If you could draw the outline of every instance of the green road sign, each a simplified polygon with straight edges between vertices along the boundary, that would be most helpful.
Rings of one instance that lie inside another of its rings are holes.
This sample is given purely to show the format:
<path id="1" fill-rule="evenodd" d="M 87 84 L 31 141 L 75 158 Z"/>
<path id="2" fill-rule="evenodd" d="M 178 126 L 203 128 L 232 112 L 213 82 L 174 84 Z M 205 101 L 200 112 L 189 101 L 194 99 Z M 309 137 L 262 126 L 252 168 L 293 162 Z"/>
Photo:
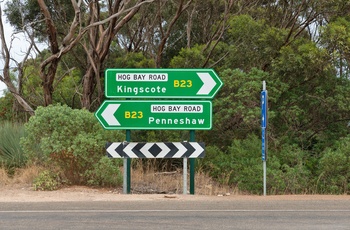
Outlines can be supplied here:
<path id="1" fill-rule="evenodd" d="M 155 101 L 141 100 L 137 101 L 133 100 L 123 100 L 121 101 L 111 100 L 104 101 L 95 114 L 96 117 L 105 129 L 168 129 L 191 130 L 208 130 L 212 128 L 212 105 L 211 101 L 166 101 L 159 100 Z"/>
<path id="2" fill-rule="evenodd" d="M 105 95 L 109 98 L 182 98 L 180 99 L 188 98 L 192 99 L 201 98 L 213 98 L 223 84 L 218 75 L 211 69 L 107 69 L 105 72 Z"/>

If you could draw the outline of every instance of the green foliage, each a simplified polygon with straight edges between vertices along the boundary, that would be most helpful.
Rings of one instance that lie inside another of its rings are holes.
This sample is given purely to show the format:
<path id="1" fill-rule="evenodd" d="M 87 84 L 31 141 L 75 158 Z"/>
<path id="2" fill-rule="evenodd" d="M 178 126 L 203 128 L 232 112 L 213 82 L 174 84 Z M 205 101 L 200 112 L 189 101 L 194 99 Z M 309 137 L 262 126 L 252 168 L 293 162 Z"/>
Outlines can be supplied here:
<path id="1" fill-rule="evenodd" d="M 268 190 L 270 194 L 297 193 L 348 193 L 348 152 L 345 140 L 336 142 L 349 134 L 350 94 L 349 67 L 350 45 L 349 1 L 292 1 L 257 1 L 253 4 L 243 4 L 240 0 L 228 5 L 223 1 L 193 1 L 175 23 L 172 31 L 167 31 L 176 12 L 178 1 L 172 1 L 164 5 L 153 3 L 143 5 L 113 39 L 106 61 L 95 67 L 97 71 L 103 72 L 103 68 L 154 68 L 162 39 L 169 34 L 162 54 L 161 68 L 197 68 L 206 67 L 215 68 L 224 84 L 213 102 L 213 130 L 196 132 L 197 140 L 206 142 L 208 156 L 200 162 L 200 166 L 222 183 L 229 184 L 248 192 L 261 194 L 262 175 L 259 141 L 260 132 L 260 100 L 261 82 L 266 79 L 269 98 L 269 118 Z M 72 182 L 99 185 L 117 184 L 112 175 L 117 174 L 117 163 L 102 159 L 105 141 L 125 140 L 119 132 L 104 131 L 92 115 L 84 110 L 76 111 L 69 108 L 80 108 L 79 95 L 82 91 L 83 76 L 86 71 L 86 55 L 81 55 L 90 47 L 80 44 L 61 57 L 54 84 L 53 101 L 70 106 L 51 106 L 37 109 L 36 114 L 26 126 L 27 135 L 23 140 L 23 146 L 30 161 L 42 164 L 59 166 Z M 16 29 L 22 29 L 25 23 L 39 40 L 46 37 L 45 23 L 37 23 L 43 18 L 36 0 L 24 1 L 7 1 L 5 14 Z M 34 108 L 43 104 L 42 81 L 39 76 L 40 63 L 51 55 L 48 48 L 35 58 L 27 61 L 25 65 L 20 92 Z M 48 1 L 48 6 L 58 31 L 58 44 L 67 31 L 75 13 L 69 1 Z M 151 131 L 133 131 L 133 139 L 137 141 L 177 141 L 188 140 L 188 133 L 163 130 Z M 0 121 L 22 118 L 16 114 L 13 96 L 6 95 L 0 101 Z M 182 166 L 179 159 L 148 160 L 144 160 L 157 169 L 168 169 Z M 108 18 L 108 3 L 97 1 L 100 6 L 100 19 Z M 87 19 L 86 8 L 82 7 L 81 17 Z M 101 76 L 97 84 L 105 84 Z M 97 95 L 92 86 L 90 94 Z M 87 26 L 83 19 L 82 26 Z M 157 14 L 161 6 L 162 12 Z"/>
<path id="2" fill-rule="evenodd" d="M 142 53 L 126 53 L 120 57 L 116 58 L 115 62 L 114 60 L 113 66 L 118 66 L 118 68 L 154 68 L 155 66 L 154 60 L 146 58 Z"/>
<path id="3" fill-rule="evenodd" d="M 54 105 L 56 103 L 65 104 L 72 108 L 81 108 L 80 102 L 78 94 L 81 90 L 81 71 L 76 67 L 71 67 L 77 64 L 75 59 L 75 62 L 69 59 L 73 58 L 69 55 L 64 55 L 65 59 L 67 59 L 67 64 L 59 65 L 56 73 L 57 77 L 54 82 L 53 101 Z M 28 60 L 25 64 L 24 75 L 27 76 L 22 83 L 22 93 L 25 98 L 29 103 L 35 107 L 44 105 L 43 99 L 42 80 L 40 77 L 40 62 L 37 60 Z M 47 58 L 48 54 L 47 50 L 43 50 L 40 55 L 41 58 Z"/>
<path id="4" fill-rule="evenodd" d="M 80 84 L 81 78 L 81 74 L 79 70 L 76 69 L 69 71 L 66 72 L 61 66 L 58 70 L 58 74 L 62 75 L 61 78 L 56 81 L 55 82 L 56 87 L 54 92 L 53 95 L 53 99 L 54 103 L 58 103 L 67 105 L 72 108 L 81 108 L 81 106 L 79 98 L 77 94 L 77 92 L 81 92 L 81 88 Z"/>
<path id="5" fill-rule="evenodd" d="M 202 134 L 205 141 L 208 145 L 212 145 L 216 144 L 226 149 L 231 143 L 233 139 L 243 139 L 252 133 L 257 135 L 260 130 L 260 92 L 262 80 L 267 77 L 267 73 L 257 69 L 252 69 L 252 72 L 246 73 L 237 69 L 234 70 L 228 69 L 219 73 L 224 85 L 213 102 L 213 109 L 214 119 L 213 130 Z"/>
<path id="6" fill-rule="evenodd" d="M 341 17 L 336 18 L 336 19 L 325 26 L 322 27 L 321 32 L 321 44 L 328 50 L 331 56 L 333 65 L 338 69 L 338 74 L 342 77 L 349 77 L 349 67 L 347 63 L 348 61 L 347 57 L 348 57 L 350 50 L 350 22 L 348 17 L 348 19 Z"/>
<path id="7" fill-rule="evenodd" d="M 350 136 L 344 138 L 338 142 L 334 149 L 327 149 L 322 157 L 319 162 L 319 175 L 317 183 L 317 192 L 321 193 L 342 194 L 349 194 L 350 190 Z"/>
<path id="8" fill-rule="evenodd" d="M 48 170 L 46 170 L 42 172 L 34 179 L 33 184 L 34 190 L 36 191 L 40 190 L 41 191 L 51 191 L 56 190 L 60 187 L 61 183 L 60 182 L 59 175 Z"/>
<path id="9" fill-rule="evenodd" d="M 223 184 L 237 187 L 241 191 L 256 194 L 261 194 L 263 190 L 263 176 L 261 154 L 261 140 L 257 137 L 252 135 L 243 140 L 235 140 L 225 153 L 215 146 L 210 146 L 206 147 L 206 156 L 201 162 L 201 168 L 210 174 L 214 178 Z M 297 194 L 310 192 L 310 172 L 304 165 L 303 157 L 304 153 L 297 149 L 293 148 L 286 148 L 277 153 L 273 151 L 269 151 L 267 163 L 267 189 L 269 194 L 283 194 L 288 193 L 293 194 Z"/>
<path id="10" fill-rule="evenodd" d="M 197 68 L 203 66 L 205 59 L 204 52 L 203 54 L 204 45 L 197 45 L 191 48 L 182 48 L 177 56 L 176 56 L 171 60 L 170 65 L 171 68 Z"/>
<path id="11" fill-rule="evenodd" d="M 23 151 L 20 146 L 20 139 L 24 134 L 24 130 L 23 125 L 19 124 L 13 124 L 8 122 L 0 123 L 0 166 L 5 167 L 9 173 L 13 173 L 15 168 L 23 167 L 27 163 L 27 159 Z"/>
<path id="12" fill-rule="evenodd" d="M 303 151 L 296 146 L 284 145 L 280 149 L 274 150 L 269 151 L 269 154 L 267 164 L 267 188 L 270 194 L 302 194 L 312 192 L 312 183 L 311 179 L 312 173 L 309 169 L 304 163 L 308 160 L 307 153 Z"/>
<path id="13" fill-rule="evenodd" d="M 5 96 L 1 97 L 0 100 L 0 122 L 3 121 L 11 121 L 15 115 L 12 109 L 12 105 L 14 104 L 14 98 L 10 93 L 6 93 Z"/>
<path id="14" fill-rule="evenodd" d="M 200 168 L 209 173 L 210 176 L 214 178 L 219 182 L 223 184 L 229 184 L 229 180 L 233 172 L 231 167 L 227 167 L 230 165 L 231 161 L 231 157 L 226 154 L 222 151 L 216 146 L 215 145 L 213 146 L 206 146 L 205 152 L 206 152 L 205 158 L 202 159 L 201 158 L 199 162 Z"/>
<path id="15" fill-rule="evenodd" d="M 107 157 L 102 157 L 97 163 L 93 165 L 93 169 L 91 170 L 86 171 L 86 176 L 88 179 L 88 184 L 91 185 L 95 186 L 114 187 L 121 186 L 123 181 L 123 177 L 120 168 L 122 161 L 120 160 L 115 159 L 111 159 Z"/>
<path id="16" fill-rule="evenodd" d="M 283 44 L 286 33 L 283 29 L 279 29 L 269 25 L 263 20 L 255 20 L 251 15 L 237 15 L 231 17 L 228 23 L 229 25 L 225 42 L 229 45 L 227 56 L 221 66 L 225 66 L 227 68 L 235 69 L 237 68 L 248 72 L 253 68 L 257 68 L 265 70 L 268 70 L 272 60 L 277 56 L 280 48 Z"/>
<path id="17" fill-rule="evenodd" d="M 123 141 L 123 136 L 120 132 L 104 131 L 93 114 L 86 110 L 80 110 L 72 109 L 67 106 L 53 105 L 46 107 L 39 107 L 35 112 L 35 116 L 31 117 L 28 123 L 25 125 L 26 135 L 21 141 L 23 148 L 28 155 L 29 162 L 43 164 L 47 166 L 58 166 L 68 181 L 74 184 L 86 184 L 88 180 L 85 176 L 85 172 L 94 168 L 94 164 L 100 160 L 105 154 L 105 142 L 119 141 Z"/>
<path id="18" fill-rule="evenodd" d="M 45 24 L 41 22 L 44 17 L 36 0 L 29 0 L 25 1 L 17 0 L 6 2 L 6 8 L 4 11 L 10 24 L 18 31 L 22 31 L 23 27 L 29 25 L 33 27 L 35 35 L 42 41 L 44 39 L 43 36 L 45 36 Z M 53 21 L 60 21 L 61 23 L 57 25 L 60 34 L 68 28 L 66 23 L 72 21 L 74 17 L 74 9 L 71 5 L 71 3 L 64 0 L 56 0 L 54 1 L 50 0 L 45 0 L 46 4 L 49 6 L 48 9 L 52 17 Z"/>
<path id="19" fill-rule="evenodd" d="M 43 94 L 42 87 L 41 85 L 42 81 L 39 74 L 40 67 L 40 63 L 38 61 L 32 60 L 34 61 L 27 61 L 26 63 L 26 67 L 24 71 L 26 76 L 28 76 L 22 83 L 22 93 L 28 102 L 33 105 L 38 106 L 43 105 Z"/>
<path id="20" fill-rule="evenodd" d="M 262 171 L 259 143 L 259 139 L 254 136 L 250 136 L 245 140 L 234 140 L 226 153 L 215 147 L 206 147 L 206 156 L 203 160 L 203 169 L 220 182 L 227 185 L 236 186 L 242 191 L 246 191 L 251 193 L 260 194 L 262 191 Z"/>
<path id="21" fill-rule="evenodd" d="M 269 124 L 272 126 L 276 136 L 280 136 L 286 142 L 292 144 L 297 143 L 301 148 L 316 152 L 321 151 L 340 137 L 346 135 L 346 127 L 350 106 L 345 106 L 350 104 L 346 102 L 349 98 L 350 94 L 349 81 L 337 77 L 333 68 L 329 63 L 329 55 L 326 50 L 318 47 L 313 43 L 303 39 L 295 42 L 293 45 L 284 47 L 281 49 L 279 58 L 274 61 L 272 67 L 273 73 L 270 77 L 269 86 L 280 89 L 273 102 L 269 104 L 275 116 L 269 120 Z"/>

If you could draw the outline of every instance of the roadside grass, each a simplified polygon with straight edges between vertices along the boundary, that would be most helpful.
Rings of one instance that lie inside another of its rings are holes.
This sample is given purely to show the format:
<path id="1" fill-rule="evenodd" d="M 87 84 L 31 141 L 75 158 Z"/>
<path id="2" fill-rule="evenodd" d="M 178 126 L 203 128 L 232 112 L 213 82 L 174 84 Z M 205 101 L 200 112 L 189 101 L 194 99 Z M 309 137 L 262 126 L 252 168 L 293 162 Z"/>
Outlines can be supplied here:
<path id="1" fill-rule="evenodd" d="M 13 175 L 9 175 L 5 168 L 0 168 L 0 186 L 6 186 L 4 185 L 11 186 L 16 186 L 31 187 L 32 185 L 33 180 L 38 176 L 43 169 L 43 168 L 35 166 L 30 166 L 22 168 L 17 168 L 14 173 Z"/>
<path id="2" fill-rule="evenodd" d="M 11 181 L 5 169 L 4 168 L 0 168 L 0 186 L 8 185 L 10 182 Z"/>
<path id="3" fill-rule="evenodd" d="M 167 194 L 183 194 L 183 176 L 182 171 L 162 172 L 156 172 L 150 168 L 146 172 L 140 168 L 134 168 L 131 172 L 131 194 L 158 194 L 162 193 Z M 29 188 L 33 188 L 33 181 L 46 169 L 36 166 L 29 166 L 16 169 L 14 175 L 9 176 L 7 172 L 4 168 L 0 168 L 0 186 L 24 187 Z M 195 176 L 195 195 L 212 195 L 214 196 L 232 194 L 239 194 L 238 190 L 225 185 L 221 185 L 215 181 L 203 172 L 198 172 Z M 187 180 L 187 190 L 190 191 L 189 178 L 189 174 Z M 114 188 L 114 189 L 122 191 L 122 187 Z"/>
<path id="4" fill-rule="evenodd" d="M 9 174 L 13 175 L 16 168 L 24 167 L 27 160 L 23 151 L 19 144 L 21 138 L 24 134 L 24 129 L 22 124 L 6 122 L 2 122 L 4 123 L 0 123 L 0 167 L 5 168 Z"/>
<path id="5" fill-rule="evenodd" d="M 151 169 L 146 171 L 137 168 L 132 170 L 131 175 L 131 192 L 134 193 L 146 194 L 163 193 L 167 194 L 171 193 L 176 194 L 183 194 L 183 175 L 182 171 L 162 172 L 156 172 Z M 232 188 L 226 185 L 222 185 L 214 181 L 213 179 L 203 172 L 196 172 L 195 177 L 195 195 L 212 195 L 219 196 L 217 195 L 239 194 L 239 192 L 236 188 Z M 190 185 L 190 179 L 188 173 L 187 178 L 187 192 L 189 195 Z"/>

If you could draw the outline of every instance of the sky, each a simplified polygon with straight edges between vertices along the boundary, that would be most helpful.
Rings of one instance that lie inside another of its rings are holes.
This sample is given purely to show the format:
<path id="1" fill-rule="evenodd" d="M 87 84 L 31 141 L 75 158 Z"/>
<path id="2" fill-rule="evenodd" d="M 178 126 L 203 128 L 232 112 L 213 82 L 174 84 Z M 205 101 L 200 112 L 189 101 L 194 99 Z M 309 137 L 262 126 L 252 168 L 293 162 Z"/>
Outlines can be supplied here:
<path id="1" fill-rule="evenodd" d="M 6 85 L 2 82 L 0 80 L 0 96 L 1 98 L 4 94 L 3 90 L 4 91 L 5 88 L 6 90 Z"/>

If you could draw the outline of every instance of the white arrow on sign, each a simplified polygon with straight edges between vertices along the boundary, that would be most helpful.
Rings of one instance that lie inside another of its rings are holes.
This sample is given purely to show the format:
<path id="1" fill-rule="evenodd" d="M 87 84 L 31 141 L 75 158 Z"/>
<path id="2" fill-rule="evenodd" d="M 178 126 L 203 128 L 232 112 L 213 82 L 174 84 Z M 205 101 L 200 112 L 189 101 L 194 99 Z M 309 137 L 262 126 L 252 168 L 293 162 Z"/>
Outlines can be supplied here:
<path id="1" fill-rule="evenodd" d="M 194 142 L 192 143 L 191 143 L 194 148 L 195 148 L 195 153 L 194 151 L 191 155 L 191 157 L 195 158 L 199 158 L 197 157 L 205 150 L 198 144 L 200 143 Z"/>
<path id="2" fill-rule="evenodd" d="M 208 95 L 214 87 L 215 87 L 216 83 L 209 73 L 197 73 L 197 74 L 203 83 L 202 87 L 201 87 L 197 93 L 197 95 Z"/>
<path id="3" fill-rule="evenodd" d="M 138 158 L 137 155 L 131 150 L 139 143 L 135 142 L 131 142 L 133 143 L 129 143 L 124 149 L 125 154 L 126 154 L 131 158 Z"/>
<path id="4" fill-rule="evenodd" d="M 166 142 L 168 143 L 160 142 L 143 143 L 131 142 L 117 142 L 113 143 L 107 143 L 107 147 L 106 149 L 108 157 L 113 158 L 186 158 L 204 158 L 204 143 L 190 142 Z"/>
<path id="5" fill-rule="evenodd" d="M 109 104 L 101 114 L 102 117 L 109 125 L 120 126 L 120 125 L 119 121 L 115 118 L 114 114 L 117 110 L 119 108 L 120 104 Z"/>
<path id="6" fill-rule="evenodd" d="M 175 147 L 178 148 L 178 152 L 174 155 L 174 158 L 179 158 L 187 151 L 187 147 L 186 149 L 185 146 L 179 142 L 178 143 L 174 143 Z"/>
<path id="7" fill-rule="evenodd" d="M 113 143 L 106 149 L 109 154 L 110 154 L 112 158 L 121 158 L 121 154 L 120 156 L 119 153 L 116 151 L 117 147 L 122 143 L 118 142 L 115 142 Z"/>

